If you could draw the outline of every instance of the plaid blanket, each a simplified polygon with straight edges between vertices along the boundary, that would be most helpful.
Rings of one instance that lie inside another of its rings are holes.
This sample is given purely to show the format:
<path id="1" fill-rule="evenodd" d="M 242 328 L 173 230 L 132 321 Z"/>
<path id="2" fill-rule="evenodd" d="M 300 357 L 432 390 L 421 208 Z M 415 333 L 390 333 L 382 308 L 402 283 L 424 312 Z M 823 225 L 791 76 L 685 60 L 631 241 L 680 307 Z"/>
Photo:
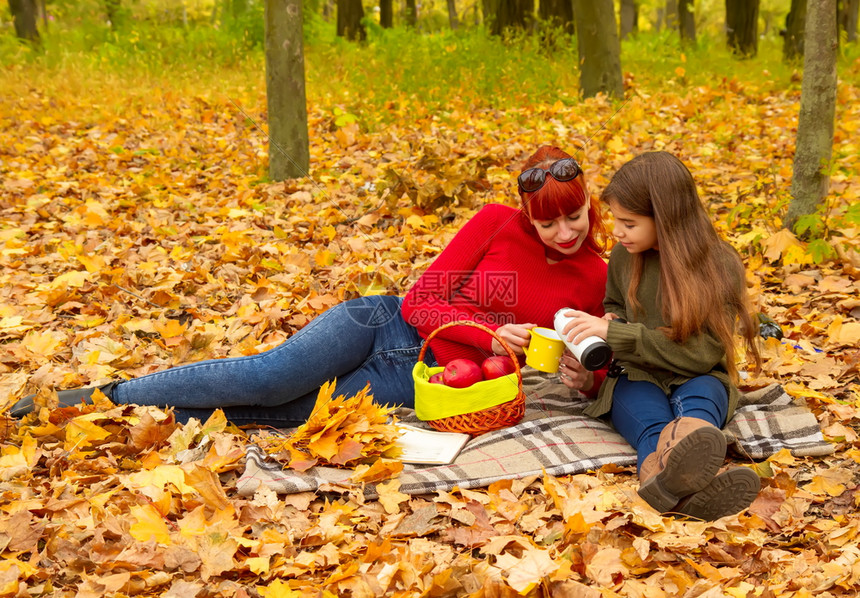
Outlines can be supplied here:
<path id="1" fill-rule="evenodd" d="M 500 480 L 542 475 L 543 472 L 556 476 L 580 473 L 607 465 L 630 466 L 636 463 L 636 452 L 607 422 L 584 415 L 587 400 L 550 377 L 529 368 L 523 372 L 523 387 L 527 398 L 525 418 L 517 425 L 482 435 L 470 440 L 453 463 L 446 465 L 421 465 L 405 464 L 400 476 L 400 492 L 416 495 L 450 490 L 455 486 L 462 488 L 483 487 Z M 777 384 L 743 395 L 735 414 L 724 430 L 732 452 L 745 461 L 762 460 L 784 448 L 799 456 L 816 456 L 830 454 L 833 446 L 824 441 L 817 419 L 804 404 L 793 399 Z M 293 472 L 270 458 L 256 445 L 248 445 L 246 452 L 245 470 L 237 482 L 238 493 L 249 497 L 263 485 L 280 494 L 314 491 L 333 485 L 347 485 L 351 470 L 317 467 L 303 473 Z M 397 414 L 401 422 L 422 426 L 412 410 L 399 410 Z M 365 497 L 376 498 L 374 486 L 365 487 Z"/>

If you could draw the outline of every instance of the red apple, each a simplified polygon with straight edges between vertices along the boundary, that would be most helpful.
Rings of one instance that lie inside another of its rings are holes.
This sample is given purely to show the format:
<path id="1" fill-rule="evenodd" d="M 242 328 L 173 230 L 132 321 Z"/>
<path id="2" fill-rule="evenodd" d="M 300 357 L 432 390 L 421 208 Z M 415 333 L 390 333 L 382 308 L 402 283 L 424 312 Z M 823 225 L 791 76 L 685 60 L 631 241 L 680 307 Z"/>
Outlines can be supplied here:
<path id="1" fill-rule="evenodd" d="M 431 383 L 440 384 L 444 384 L 443 376 L 443 372 L 437 372 L 429 377 L 428 382 Z"/>
<path id="2" fill-rule="evenodd" d="M 481 371 L 485 380 L 489 380 L 511 374 L 515 372 L 515 366 L 512 360 L 509 356 L 499 355 L 494 355 L 484 360 L 481 365 Z"/>
<path id="3" fill-rule="evenodd" d="M 482 375 L 480 366 L 472 360 L 460 358 L 450 361 L 445 367 L 443 374 L 443 381 L 447 386 L 455 388 L 464 388 L 482 380 Z"/>

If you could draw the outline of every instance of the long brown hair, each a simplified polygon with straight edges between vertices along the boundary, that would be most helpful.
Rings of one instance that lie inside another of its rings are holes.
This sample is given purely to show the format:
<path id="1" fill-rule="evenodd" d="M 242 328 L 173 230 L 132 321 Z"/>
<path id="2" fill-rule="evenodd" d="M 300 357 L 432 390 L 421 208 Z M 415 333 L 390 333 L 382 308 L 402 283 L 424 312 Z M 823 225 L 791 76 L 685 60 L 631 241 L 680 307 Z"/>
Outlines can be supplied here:
<path id="1" fill-rule="evenodd" d="M 605 249 L 606 231 L 605 223 L 600 211 L 598 199 L 590 196 L 583 172 L 571 181 L 560 182 L 548 175 L 542 188 L 534 192 L 520 192 L 522 215 L 529 220 L 552 220 L 560 216 L 575 213 L 587 204 L 589 224 L 588 236 L 584 244 L 598 253 L 602 253 Z M 546 145 L 539 148 L 523 165 L 523 171 L 533 168 L 547 168 L 560 159 L 571 158 L 569 154 L 557 147 Z"/>
<path id="2" fill-rule="evenodd" d="M 615 174 L 601 195 L 602 201 L 615 202 L 627 211 L 654 219 L 661 266 L 660 279 L 662 317 L 669 325 L 661 330 L 673 341 L 683 342 L 691 336 L 705 332 L 713 333 L 726 351 L 728 373 L 737 382 L 737 353 L 733 339 L 736 329 L 745 342 L 748 357 L 759 367 L 761 362 L 745 282 L 744 266 L 737 252 L 720 239 L 699 198 L 692 175 L 685 165 L 674 155 L 661 151 L 641 154 L 623 165 Z M 627 292 L 627 300 L 634 311 L 642 309 L 636 298 L 644 263 L 643 254 L 634 254 L 630 286 Z"/>

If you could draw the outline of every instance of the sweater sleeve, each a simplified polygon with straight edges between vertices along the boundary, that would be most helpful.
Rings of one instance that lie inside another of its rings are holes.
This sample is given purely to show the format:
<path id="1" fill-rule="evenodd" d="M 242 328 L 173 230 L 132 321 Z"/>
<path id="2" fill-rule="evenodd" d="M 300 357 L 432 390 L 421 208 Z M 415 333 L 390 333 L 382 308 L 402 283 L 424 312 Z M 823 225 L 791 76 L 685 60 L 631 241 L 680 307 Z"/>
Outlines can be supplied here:
<path id="1" fill-rule="evenodd" d="M 473 216 L 459 231 L 408 292 L 402 304 L 402 313 L 405 320 L 417 329 L 420 335 L 424 338 L 445 323 L 474 319 L 473 312 L 454 300 L 459 289 L 468 282 L 487 251 L 489 239 L 498 233 L 497 220 L 498 206 L 488 205 Z M 470 327 L 460 326 L 446 329 L 437 335 L 442 338 L 482 349 L 491 354 L 492 338 L 484 332 Z M 494 330 L 499 326 L 481 323 Z"/>
<path id="2" fill-rule="evenodd" d="M 621 318 L 627 318 L 626 309 L 626 285 L 622 285 L 621 281 L 618 280 L 618 275 L 622 268 L 612 262 L 619 262 L 623 257 L 630 258 L 626 254 L 622 255 L 614 250 L 610 257 L 610 261 L 611 267 L 609 268 L 603 305 L 605 312 L 614 314 Z"/>
<path id="3" fill-rule="evenodd" d="M 658 368 L 687 377 L 692 377 L 705 374 L 720 368 L 725 356 L 722 346 L 713 336 L 706 334 L 693 335 L 683 343 L 673 342 L 661 331 L 647 328 L 644 324 L 609 321 L 607 340 L 615 355 L 620 361 L 630 363 L 644 369 Z"/>

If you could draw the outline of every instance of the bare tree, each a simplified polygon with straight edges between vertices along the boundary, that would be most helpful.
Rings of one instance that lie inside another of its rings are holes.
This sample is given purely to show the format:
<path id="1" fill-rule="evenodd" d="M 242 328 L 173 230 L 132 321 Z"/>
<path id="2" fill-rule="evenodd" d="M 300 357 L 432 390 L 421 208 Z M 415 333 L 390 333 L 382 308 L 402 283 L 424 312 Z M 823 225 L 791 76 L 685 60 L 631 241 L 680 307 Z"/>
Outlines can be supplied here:
<path id="1" fill-rule="evenodd" d="M 784 223 L 787 228 L 792 228 L 800 216 L 812 214 L 827 195 L 829 184 L 829 169 L 832 156 L 837 82 L 836 62 L 838 50 L 838 40 L 836 10 L 836 0 L 814 0 L 808 4 L 805 31 L 803 77 L 791 190 L 792 198 Z"/>
<path id="2" fill-rule="evenodd" d="M 393 28 L 393 0 L 379 0 L 380 14 L 380 26 L 384 28 Z"/>
<path id="3" fill-rule="evenodd" d="M 338 36 L 343 37 L 353 41 L 364 41 L 366 38 L 366 31 L 362 21 L 364 14 L 362 0 L 337 0 L 337 23 L 336 32 Z"/>
<path id="4" fill-rule="evenodd" d="M 682 41 L 695 43 L 696 39 L 694 0 L 678 0 L 677 6 L 678 12 L 678 24 L 680 36 Z"/>
<path id="5" fill-rule="evenodd" d="M 671 29 L 677 28 L 679 23 L 678 4 L 679 0 L 666 0 L 664 14 L 666 28 Z"/>
<path id="6" fill-rule="evenodd" d="M 630 35 L 638 32 L 638 22 L 639 10 L 636 0 L 621 0 L 620 5 L 620 39 L 624 40 Z"/>
<path id="7" fill-rule="evenodd" d="M 459 21 L 456 8 L 456 0 L 447 0 L 447 4 L 449 19 L 450 26 L 452 30 L 457 30 L 459 27 Z"/>
<path id="8" fill-rule="evenodd" d="M 37 27 L 37 5 L 36 0 L 9 0 L 9 6 L 13 19 L 15 32 L 17 37 L 28 42 L 34 46 L 41 46 L 41 39 Z"/>
<path id="9" fill-rule="evenodd" d="M 623 93 L 623 82 L 620 57 L 620 44 L 613 0 L 573 0 L 577 34 L 578 51 L 580 64 L 580 88 L 584 97 L 590 97 L 602 92 L 615 97 L 621 97 Z"/>
<path id="10" fill-rule="evenodd" d="M 751 57 L 756 55 L 758 46 L 758 21 L 760 0 L 725 0 L 727 40 L 729 47 L 734 54 L 743 57 Z"/>
<path id="11" fill-rule="evenodd" d="M 857 40 L 858 20 L 858 10 L 860 10 L 860 0 L 840 0 L 838 4 L 839 20 L 840 28 L 846 33 L 846 41 L 850 43 Z"/>
<path id="12" fill-rule="evenodd" d="M 533 18 L 534 10 L 534 0 L 496 0 L 495 15 L 490 30 L 493 35 L 500 35 L 507 30 L 512 29 L 525 29 L 530 26 Z"/>
<path id="13" fill-rule="evenodd" d="M 571 0 L 540 0 L 538 7 L 538 17 L 542 23 L 546 24 L 551 28 L 558 28 L 568 34 L 573 34 L 575 30 L 573 10 L 573 6 Z"/>
<path id="14" fill-rule="evenodd" d="M 786 25 L 782 34 L 784 35 L 783 50 L 784 59 L 789 62 L 796 60 L 803 56 L 804 52 L 804 28 L 806 20 L 807 6 L 807 0 L 791 0 L 790 10 L 786 17 Z"/>
<path id="15" fill-rule="evenodd" d="M 276 181 L 307 176 L 309 167 L 309 139 L 304 70 L 302 0 L 266 0 L 265 11 L 266 30 L 265 35 L 266 83 L 269 132 L 269 177 Z"/>
<path id="16" fill-rule="evenodd" d="M 416 0 L 406 0 L 406 21 L 408 26 L 413 28 L 417 26 L 418 10 Z"/>

